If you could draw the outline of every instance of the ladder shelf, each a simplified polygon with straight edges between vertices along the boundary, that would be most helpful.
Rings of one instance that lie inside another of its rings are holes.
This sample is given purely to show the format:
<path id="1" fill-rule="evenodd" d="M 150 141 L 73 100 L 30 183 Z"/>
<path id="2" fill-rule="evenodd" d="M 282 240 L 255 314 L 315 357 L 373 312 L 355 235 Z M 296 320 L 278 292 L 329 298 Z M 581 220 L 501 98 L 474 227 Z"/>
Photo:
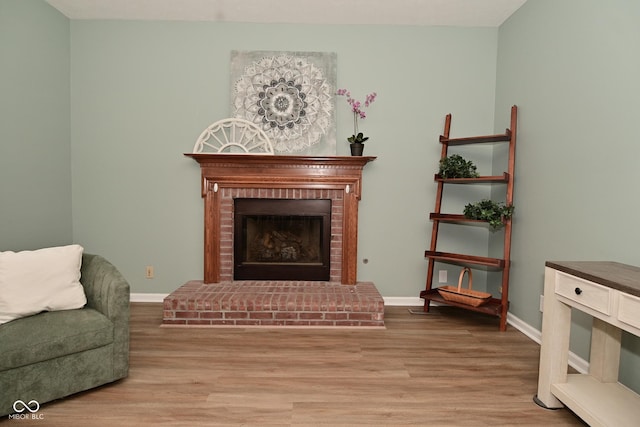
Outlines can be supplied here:
<path id="1" fill-rule="evenodd" d="M 517 117 L 517 106 L 513 105 L 511 109 L 510 126 L 503 134 L 450 138 L 451 114 L 446 115 L 444 130 L 438 141 L 442 144 L 441 160 L 447 157 L 449 147 L 474 144 L 499 143 L 508 143 L 508 170 L 501 175 L 483 176 L 472 178 L 443 178 L 436 174 L 434 180 L 437 186 L 435 209 L 428 218 L 432 221 L 431 243 L 429 248 L 424 255 L 428 260 L 428 266 L 425 290 L 420 293 L 420 297 L 424 299 L 424 311 L 429 311 L 431 302 L 459 307 L 478 312 L 500 317 L 499 327 L 501 331 L 506 330 L 506 318 L 509 304 L 508 300 L 512 222 L 511 218 L 503 219 L 504 231 L 503 254 L 502 258 L 497 258 L 475 255 L 445 252 L 438 250 L 438 236 L 440 223 L 447 223 L 467 225 L 484 225 L 487 221 L 466 218 L 465 215 L 440 212 L 445 187 L 450 184 L 461 185 L 482 183 L 487 184 L 505 184 L 505 204 L 510 207 L 513 203 L 513 181 L 515 165 L 515 152 Z M 436 262 L 455 264 L 478 268 L 482 267 L 501 271 L 502 275 L 500 290 L 500 298 L 491 297 L 487 302 L 477 307 L 442 298 L 433 283 Z"/>

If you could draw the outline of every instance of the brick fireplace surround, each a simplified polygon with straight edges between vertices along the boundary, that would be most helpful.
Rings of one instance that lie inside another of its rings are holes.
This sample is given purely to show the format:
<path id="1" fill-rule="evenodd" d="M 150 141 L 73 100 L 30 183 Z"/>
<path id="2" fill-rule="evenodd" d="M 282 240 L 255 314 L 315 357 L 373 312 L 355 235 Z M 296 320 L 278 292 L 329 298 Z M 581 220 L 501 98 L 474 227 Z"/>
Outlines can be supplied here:
<path id="1" fill-rule="evenodd" d="M 185 154 L 200 163 L 202 178 L 201 188 L 204 201 L 204 280 L 190 280 L 164 299 L 163 326 L 357 326 L 384 327 L 384 303 L 373 282 L 356 282 L 357 260 L 358 203 L 361 196 L 362 168 L 376 157 L 340 156 L 322 157 L 216 154 Z M 330 281 L 236 281 L 233 277 L 233 202 L 235 198 L 302 199 L 331 199 L 331 221 Z"/>

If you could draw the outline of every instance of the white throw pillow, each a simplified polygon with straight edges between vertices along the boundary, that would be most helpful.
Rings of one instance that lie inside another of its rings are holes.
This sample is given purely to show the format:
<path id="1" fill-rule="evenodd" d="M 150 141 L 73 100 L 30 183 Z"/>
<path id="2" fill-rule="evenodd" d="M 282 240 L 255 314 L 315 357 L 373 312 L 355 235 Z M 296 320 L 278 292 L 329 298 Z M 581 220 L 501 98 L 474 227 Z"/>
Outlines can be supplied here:
<path id="1" fill-rule="evenodd" d="M 0 252 L 0 324 L 19 318 L 35 314 L 44 311 L 51 311 L 81 308 L 86 304 L 86 298 L 83 287 L 80 282 L 80 270 L 82 259 L 83 247 L 75 244 L 66 246 L 48 248 L 31 251 L 14 252 L 10 251 Z"/>

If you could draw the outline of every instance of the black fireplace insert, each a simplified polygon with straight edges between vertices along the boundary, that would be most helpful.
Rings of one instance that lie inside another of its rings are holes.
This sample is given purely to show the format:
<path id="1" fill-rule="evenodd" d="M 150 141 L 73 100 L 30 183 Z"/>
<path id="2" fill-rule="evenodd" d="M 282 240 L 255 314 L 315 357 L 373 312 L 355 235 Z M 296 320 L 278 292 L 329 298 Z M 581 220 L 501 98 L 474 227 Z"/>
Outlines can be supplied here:
<path id="1" fill-rule="evenodd" d="M 331 199 L 283 199 L 237 198 L 234 202 L 234 280 L 285 280 L 330 281 L 331 211 Z"/>

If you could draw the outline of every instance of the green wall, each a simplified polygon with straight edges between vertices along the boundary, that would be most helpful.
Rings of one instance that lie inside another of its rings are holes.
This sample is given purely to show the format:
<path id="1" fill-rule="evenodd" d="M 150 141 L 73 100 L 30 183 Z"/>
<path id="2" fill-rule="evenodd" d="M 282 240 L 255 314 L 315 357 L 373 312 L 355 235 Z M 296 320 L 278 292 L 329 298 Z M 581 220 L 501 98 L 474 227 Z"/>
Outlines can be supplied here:
<path id="1" fill-rule="evenodd" d="M 538 330 L 541 326 L 538 300 L 543 288 L 544 264 L 546 260 L 611 260 L 640 266 L 640 230 L 636 225 L 640 202 L 637 193 L 640 171 L 637 164 L 640 153 L 638 120 L 640 108 L 640 3 L 634 0 L 537 0 L 529 1 L 499 29 L 496 113 L 513 103 L 520 105 L 516 174 L 512 280 L 510 311 Z M 625 336 L 621 379 L 640 390 L 640 343 Z M 571 348 L 582 357 L 588 359 L 590 317 L 576 316 Z"/>
<path id="2" fill-rule="evenodd" d="M 460 136 L 470 132 L 492 133 L 493 123 L 498 30 L 494 28 L 274 25 L 169 22 L 71 21 L 72 90 L 73 236 L 91 251 L 100 253 L 116 263 L 131 283 L 133 292 L 169 293 L 189 280 L 202 278 L 203 201 L 200 197 L 199 165 L 182 154 L 191 151 L 196 138 L 207 125 L 229 115 L 230 84 L 229 67 L 231 50 L 268 50 L 337 52 L 338 87 L 347 87 L 357 98 L 375 90 L 379 95 L 360 127 L 370 138 L 364 153 L 379 158 L 365 168 L 360 212 L 359 259 L 368 258 L 368 264 L 359 263 L 358 279 L 374 281 L 383 295 L 417 298 L 424 285 L 427 265 L 423 255 L 430 239 L 429 211 L 433 209 L 435 186 L 433 179 L 440 153 L 439 139 L 445 115 L 450 112 L 459 117 L 455 130 Z M 352 122 L 347 103 L 341 97 L 337 106 L 338 154 L 347 155 Z M 464 239 L 484 253 L 487 244 L 486 240 Z M 156 279 L 144 279 L 145 265 L 155 266 Z M 492 158 L 489 152 L 485 160 L 488 169 Z"/>
<path id="3" fill-rule="evenodd" d="M 41 0 L 0 0 L 0 237 L 0 250 L 22 250 L 72 243 L 70 132 L 70 28 L 68 19 Z"/>

